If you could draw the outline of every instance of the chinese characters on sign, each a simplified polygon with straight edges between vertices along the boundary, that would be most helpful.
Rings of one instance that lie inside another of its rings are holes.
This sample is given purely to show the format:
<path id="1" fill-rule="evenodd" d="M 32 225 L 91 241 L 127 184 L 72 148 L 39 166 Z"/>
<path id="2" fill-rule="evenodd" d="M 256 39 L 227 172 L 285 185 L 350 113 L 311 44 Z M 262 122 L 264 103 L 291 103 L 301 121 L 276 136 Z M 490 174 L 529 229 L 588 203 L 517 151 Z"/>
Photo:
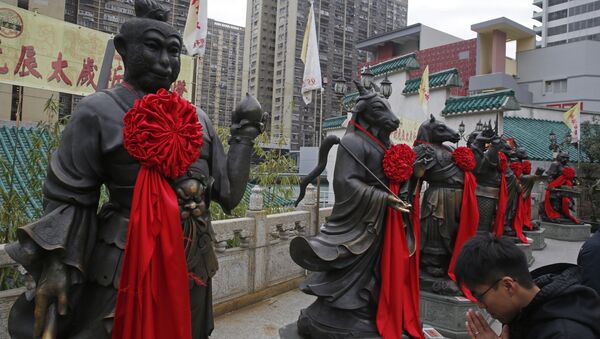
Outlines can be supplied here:
<path id="1" fill-rule="evenodd" d="M 99 89 L 99 79 L 107 44 L 111 35 L 41 15 L 0 2 L 0 83 L 79 95 L 88 95 Z M 185 87 L 192 86 L 193 72 L 193 59 L 187 56 L 182 56 L 179 84 L 172 89 L 184 94 L 185 99 L 191 99 L 191 91 Z M 107 87 L 111 88 L 124 81 L 124 69 L 121 57 L 116 53 L 107 73 L 109 79 Z M 203 39 L 198 44 L 205 44 Z"/>

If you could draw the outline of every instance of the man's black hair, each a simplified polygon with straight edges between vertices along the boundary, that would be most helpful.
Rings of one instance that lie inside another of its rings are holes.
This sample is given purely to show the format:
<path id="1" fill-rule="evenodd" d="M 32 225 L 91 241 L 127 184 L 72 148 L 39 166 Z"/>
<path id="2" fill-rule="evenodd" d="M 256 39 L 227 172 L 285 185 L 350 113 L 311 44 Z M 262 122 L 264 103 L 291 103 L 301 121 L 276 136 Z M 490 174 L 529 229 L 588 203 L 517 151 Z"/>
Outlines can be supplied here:
<path id="1" fill-rule="evenodd" d="M 457 259 L 455 266 L 455 275 L 459 284 L 463 284 L 470 288 L 480 285 L 488 285 L 492 284 L 499 279 L 505 276 L 509 276 L 515 280 L 522 286 L 526 288 L 532 288 L 534 284 L 528 269 L 527 261 L 524 253 L 515 245 L 513 241 L 505 237 L 497 238 L 489 233 L 477 235 L 465 243 Z"/>

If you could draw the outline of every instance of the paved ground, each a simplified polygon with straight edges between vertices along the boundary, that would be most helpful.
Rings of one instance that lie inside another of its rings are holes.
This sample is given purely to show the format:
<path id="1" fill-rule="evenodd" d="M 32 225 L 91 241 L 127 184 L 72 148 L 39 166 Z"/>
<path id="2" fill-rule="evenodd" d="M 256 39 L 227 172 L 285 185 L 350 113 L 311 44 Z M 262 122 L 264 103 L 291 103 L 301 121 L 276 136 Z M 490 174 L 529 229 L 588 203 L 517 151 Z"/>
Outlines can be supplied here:
<path id="1" fill-rule="evenodd" d="M 221 316 L 216 319 L 215 329 L 210 339 L 245 339 L 278 338 L 278 329 L 297 320 L 300 309 L 307 307 L 315 298 L 308 296 L 299 291 L 295 290 L 230 313 Z M 530 269 L 557 262 L 566 262 L 575 263 L 582 242 L 568 242 L 546 239 L 547 246 L 544 250 L 532 252 L 536 260 Z"/>

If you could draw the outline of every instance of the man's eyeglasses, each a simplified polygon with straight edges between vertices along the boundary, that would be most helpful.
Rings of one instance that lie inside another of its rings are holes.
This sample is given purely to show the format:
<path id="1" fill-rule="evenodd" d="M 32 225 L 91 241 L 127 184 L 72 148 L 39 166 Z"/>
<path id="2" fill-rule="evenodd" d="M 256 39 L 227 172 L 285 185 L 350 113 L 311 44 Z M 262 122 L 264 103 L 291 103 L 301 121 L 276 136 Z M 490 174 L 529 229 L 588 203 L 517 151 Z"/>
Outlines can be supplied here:
<path id="1" fill-rule="evenodd" d="M 501 278 L 500 278 L 496 280 L 490 287 L 480 294 L 473 291 L 472 292 L 473 298 L 474 296 L 477 301 L 481 302 L 484 296 L 493 288 L 503 279 Z"/>

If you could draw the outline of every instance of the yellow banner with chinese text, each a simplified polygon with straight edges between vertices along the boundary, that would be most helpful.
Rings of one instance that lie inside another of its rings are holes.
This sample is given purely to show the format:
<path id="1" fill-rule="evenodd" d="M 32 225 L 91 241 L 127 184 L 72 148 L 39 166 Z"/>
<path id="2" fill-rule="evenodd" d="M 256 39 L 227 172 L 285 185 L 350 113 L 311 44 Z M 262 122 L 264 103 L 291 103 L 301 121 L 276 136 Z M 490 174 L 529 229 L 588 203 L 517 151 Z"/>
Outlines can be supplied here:
<path id="1" fill-rule="evenodd" d="M 12 6 L 0 2 L 0 83 L 3 83 L 85 96 L 96 91 L 107 43 L 112 38 L 110 34 L 83 27 Z M 190 101 L 193 76 L 193 58 L 182 55 L 180 79 L 171 87 Z M 115 53 L 107 87 L 112 87 L 123 81 L 123 63 L 121 57 Z"/>

